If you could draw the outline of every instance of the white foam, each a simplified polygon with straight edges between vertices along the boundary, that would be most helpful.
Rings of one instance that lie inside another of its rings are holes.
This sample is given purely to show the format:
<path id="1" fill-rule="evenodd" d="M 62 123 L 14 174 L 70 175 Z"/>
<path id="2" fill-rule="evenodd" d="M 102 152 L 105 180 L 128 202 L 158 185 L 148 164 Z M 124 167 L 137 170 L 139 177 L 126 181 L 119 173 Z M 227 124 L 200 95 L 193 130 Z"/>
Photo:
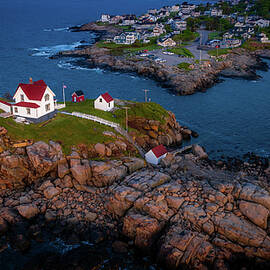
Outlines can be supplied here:
<path id="1" fill-rule="evenodd" d="M 70 244 L 70 245 L 68 244 L 64 244 L 66 243 L 62 240 L 58 238 L 54 242 L 50 242 L 50 245 L 57 249 L 61 254 L 63 254 L 71 250 L 79 247 L 81 245 L 79 244 L 72 244 L 74 245 Z"/>
<path id="2" fill-rule="evenodd" d="M 63 28 L 47 28 L 42 31 L 48 32 L 57 31 L 66 31 L 70 28 L 66 27 L 61 27 Z"/>
<path id="3" fill-rule="evenodd" d="M 88 43 L 75 42 L 71 44 L 56 45 L 52 46 L 45 46 L 38 48 L 33 48 L 31 49 L 33 52 L 32 56 L 50 56 L 55 54 L 61 51 L 65 51 L 72 50 L 81 45 L 88 45 Z"/>
<path id="4" fill-rule="evenodd" d="M 77 65 L 73 64 L 72 61 L 59 61 L 59 63 L 57 64 L 59 68 L 67 69 L 72 70 L 72 69 L 81 70 L 93 71 L 99 74 L 102 74 L 103 72 L 103 70 L 99 68 L 90 68 L 84 67 Z"/>

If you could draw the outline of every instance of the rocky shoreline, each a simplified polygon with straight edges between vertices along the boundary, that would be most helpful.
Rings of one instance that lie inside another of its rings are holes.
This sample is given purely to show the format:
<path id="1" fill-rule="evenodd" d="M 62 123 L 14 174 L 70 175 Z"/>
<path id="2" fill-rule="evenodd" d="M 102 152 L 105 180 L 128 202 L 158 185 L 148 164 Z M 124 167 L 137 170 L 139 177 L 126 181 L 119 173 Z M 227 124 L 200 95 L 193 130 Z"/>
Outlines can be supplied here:
<path id="1" fill-rule="evenodd" d="M 142 76 L 150 78 L 156 81 L 163 87 L 167 88 L 180 95 L 190 95 L 200 91 L 204 91 L 212 86 L 219 81 L 219 76 L 252 80 L 261 78 L 256 74 L 256 70 L 268 71 L 268 65 L 259 58 L 269 56 L 268 50 L 263 50 L 259 52 L 248 52 L 243 49 L 234 49 L 230 54 L 222 56 L 223 61 L 214 61 L 216 60 L 205 61 L 201 64 L 196 64 L 192 65 L 192 70 L 189 71 L 181 70 L 176 67 L 159 64 L 152 60 L 139 58 L 135 56 L 114 56 L 109 49 L 101 48 L 95 44 L 91 46 L 86 46 L 70 51 L 63 51 L 51 57 L 53 59 L 64 57 L 79 57 L 78 65 L 82 65 L 91 68 L 98 68 L 107 69 L 113 71 L 133 73 Z M 113 26 L 99 26 L 94 23 L 90 23 L 82 26 L 73 28 L 72 31 L 92 31 L 98 34 L 97 41 L 102 37 L 109 37 L 114 33 L 118 33 L 119 29 Z"/>
<path id="2" fill-rule="evenodd" d="M 167 155 L 159 167 L 147 166 L 142 159 L 126 157 L 109 161 L 97 161 L 85 158 L 74 150 L 70 156 L 64 156 L 58 143 L 39 142 L 24 147 L 11 154 L 1 153 L 0 158 L 0 181 L 2 189 L 0 193 L 0 265 L 4 263 L 4 258 L 13 251 L 26 254 L 35 247 L 48 242 L 52 243 L 61 238 L 67 245 L 75 245 L 74 248 L 61 255 L 52 253 L 35 255 L 18 269 L 89 269 L 89 262 L 93 269 L 115 269 L 120 266 L 130 269 L 159 269 L 156 263 L 170 269 L 177 269 L 182 266 L 192 269 L 265 269 L 270 266 L 270 224 L 269 220 L 270 202 L 269 164 L 256 159 L 256 164 L 240 162 L 237 167 L 229 171 L 230 165 L 211 161 L 200 146 L 194 145 L 187 151 L 175 151 Z M 152 258 L 148 265 L 136 264 L 134 257 L 137 249 L 144 254 L 149 254 Z M 25 173 L 22 164 L 27 164 L 33 174 Z M 38 256 L 43 256 L 43 261 L 39 261 Z"/>

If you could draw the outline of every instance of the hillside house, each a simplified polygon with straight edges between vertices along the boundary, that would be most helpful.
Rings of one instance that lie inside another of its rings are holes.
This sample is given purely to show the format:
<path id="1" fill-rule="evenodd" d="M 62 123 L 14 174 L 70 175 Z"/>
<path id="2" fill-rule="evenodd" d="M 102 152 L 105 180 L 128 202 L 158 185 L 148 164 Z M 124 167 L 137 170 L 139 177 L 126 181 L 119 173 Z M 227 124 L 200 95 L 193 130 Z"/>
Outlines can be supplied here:
<path id="1" fill-rule="evenodd" d="M 178 31 L 183 31 L 187 29 L 187 22 L 181 19 L 174 19 L 171 24 L 172 29 Z"/>
<path id="2" fill-rule="evenodd" d="M 125 15 L 123 16 L 122 25 L 131 25 L 135 24 L 137 20 L 136 21 L 136 16 L 134 15 Z"/>
<path id="3" fill-rule="evenodd" d="M 79 90 L 77 91 L 75 91 L 72 95 L 72 102 L 77 103 L 77 102 L 81 102 L 85 100 L 85 97 L 83 91 Z"/>
<path id="4" fill-rule="evenodd" d="M 23 117 L 33 122 L 39 122 L 44 121 L 52 117 L 55 113 L 55 101 L 54 99 L 55 95 L 53 92 L 46 84 L 43 80 L 33 82 L 31 78 L 28 84 L 19 83 L 19 84 L 13 97 L 16 103 L 11 104 L 11 108 L 12 114 L 16 116 Z"/>
<path id="5" fill-rule="evenodd" d="M 156 24 L 156 25 L 153 29 L 153 36 L 159 36 L 164 33 L 166 32 L 166 31 L 163 25 L 161 24 Z"/>
<path id="6" fill-rule="evenodd" d="M 100 95 L 94 102 L 94 108 L 97 109 L 105 111 L 109 111 L 113 109 L 114 107 L 114 100 L 110 95 L 110 94 L 106 92 L 106 93 Z"/>
<path id="7" fill-rule="evenodd" d="M 165 158 L 167 154 L 168 153 L 166 148 L 162 145 L 158 145 L 149 151 L 145 154 L 145 158 L 147 162 L 152 164 L 157 165 L 160 163 L 161 159 Z"/>
<path id="8" fill-rule="evenodd" d="M 261 28 L 269 27 L 270 21 L 268 20 L 262 19 L 260 19 L 256 21 L 255 24 Z"/>
<path id="9" fill-rule="evenodd" d="M 213 8 L 215 9 L 212 9 L 210 15 L 214 17 L 217 17 L 222 16 L 222 10 L 217 9 Z"/>
<path id="10" fill-rule="evenodd" d="M 159 39 L 157 44 L 163 47 L 171 47 L 176 46 L 176 42 L 171 38 L 170 37 L 168 38 L 169 37 L 165 37 L 161 39 Z"/>
<path id="11" fill-rule="evenodd" d="M 140 34 L 136 32 L 124 32 L 119 35 L 114 37 L 114 42 L 117 44 L 124 44 L 128 45 L 132 44 L 138 39 L 140 39 Z"/>
<path id="12" fill-rule="evenodd" d="M 106 23 L 104 22 L 109 22 L 111 17 L 110 16 L 109 14 L 102 14 L 101 17 L 100 21 Z"/>

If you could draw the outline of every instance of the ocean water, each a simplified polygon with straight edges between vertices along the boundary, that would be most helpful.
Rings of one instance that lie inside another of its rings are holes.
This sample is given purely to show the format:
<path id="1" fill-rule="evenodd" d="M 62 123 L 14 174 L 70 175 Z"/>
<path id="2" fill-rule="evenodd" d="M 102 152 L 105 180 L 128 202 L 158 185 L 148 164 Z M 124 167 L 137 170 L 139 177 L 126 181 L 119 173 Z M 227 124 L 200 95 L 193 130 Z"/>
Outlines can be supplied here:
<path id="1" fill-rule="evenodd" d="M 88 98 L 94 98 L 102 92 L 107 91 L 114 97 L 139 101 L 144 101 L 144 94 L 143 89 L 150 89 L 149 98 L 174 112 L 180 124 L 188 126 L 200 134 L 199 138 L 192 140 L 205 147 L 213 158 L 221 155 L 232 156 L 240 155 L 249 152 L 254 152 L 260 155 L 270 156 L 270 112 L 269 108 L 270 92 L 270 72 L 258 72 L 263 78 L 257 81 L 251 81 L 227 79 L 211 88 L 207 92 L 183 97 L 174 95 L 151 80 L 131 74 L 123 74 L 78 66 L 75 59 L 67 59 L 49 60 L 49 56 L 59 51 L 72 49 L 79 45 L 92 43 L 94 35 L 88 32 L 72 33 L 67 30 L 69 26 L 78 25 L 98 19 L 101 13 L 119 14 L 142 13 L 152 7 L 159 7 L 176 3 L 182 1 L 160 0 L 117 0 L 113 1 L 105 0 L 41 0 L 37 1 L 31 0 L 0 0 L 0 96 L 8 92 L 13 94 L 19 82 L 27 82 L 30 76 L 35 80 L 43 79 L 57 95 L 57 100 L 62 100 L 61 92 L 63 83 L 67 86 L 66 93 L 67 99 L 71 99 L 71 93 L 75 90 L 83 90 Z M 201 1 L 191 1 L 196 4 Z"/>

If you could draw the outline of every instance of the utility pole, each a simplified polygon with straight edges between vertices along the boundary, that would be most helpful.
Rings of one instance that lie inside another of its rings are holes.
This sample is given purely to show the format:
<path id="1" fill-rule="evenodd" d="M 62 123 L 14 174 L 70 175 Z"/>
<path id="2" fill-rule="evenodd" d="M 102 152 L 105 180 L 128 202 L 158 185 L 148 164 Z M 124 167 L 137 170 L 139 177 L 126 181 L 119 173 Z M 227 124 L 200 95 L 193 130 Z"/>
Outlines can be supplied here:
<path id="1" fill-rule="evenodd" d="M 65 104 L 65 88 L 67 88 L 67 86 L 63 84 L 63 96 L 64 106 Z"/>
<path id="2" fill-rule="evenodd" d="M 151 91 L 149 90 L 144 89 L 143 91 L 145 92 L 145 102 L 147 102 L 147 92 Z"/>
<path id="3" fill-rule="evenodd" d="M 200 33 L 200 65 L 201 63 L 201 44 L 202 38 L 201 31 Z"/>
<path id="4" fill-rule="evenodd" d="M 125 120 L 127 121 L 125 121 L 126 123 L 125 122 L 126 126 L 126 130 L 128 133 L 128 109 L 131 109 L 128 107 L 122 107 L 124 110 L 125 108 L 126 114 Z"/>

